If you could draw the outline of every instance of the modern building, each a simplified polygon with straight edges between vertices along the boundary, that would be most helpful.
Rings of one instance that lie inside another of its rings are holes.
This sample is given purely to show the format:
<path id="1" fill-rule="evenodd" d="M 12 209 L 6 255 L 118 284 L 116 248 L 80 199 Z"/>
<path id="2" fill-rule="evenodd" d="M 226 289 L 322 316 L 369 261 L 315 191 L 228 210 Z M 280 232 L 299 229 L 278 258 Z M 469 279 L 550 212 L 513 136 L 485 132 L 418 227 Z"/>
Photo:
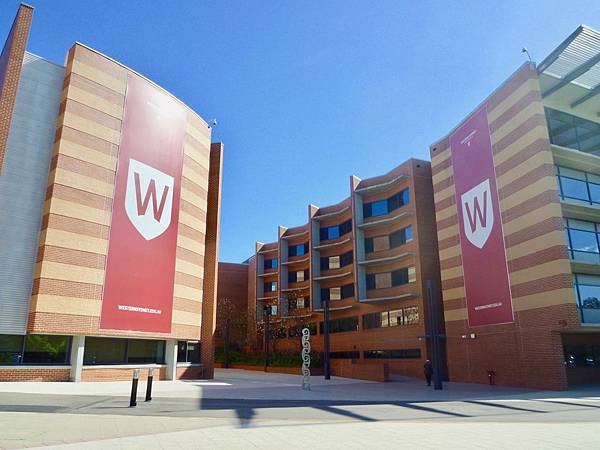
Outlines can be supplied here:
<path id="1" fill-rule="evenodd" d="M 363 378 L 383 379 L 390 373 L 421 376 L 424 362 L 430 354 L 425 336 L 430 330 L 427 295 L 427 280 L 431 281 L 436 290 L 440 287 L 430 162 L 411 159 L 383 176 L 362 180 L 354 176 L 350 178 L 350 196 L 336 205 L 324 207 L 309 205 L 306 224 L 293 228 L 279 227 L 277 242 L 256 244 L 256 252 L 249 265 L 249 320 L 250 340 L 257 350 L 263 346 L 265 313 L 269 314 L 268 326 L 279 351 L 300 351 L 300 329 L 306 325 L 312 332 L 312 348 L 323 353 L 323 310 L 325 301 L 329 300 L 330 320 L 330 347 L 333 374 Z M 441 315 L 439 295 L 434 295 L 434 306 Z"/>
<path id="2" fill-rule="evenodd" d="M 600 33 L 582 25 L 538 65 L 526 63 L 443 138 L 431 146 L 432 168 L 443 297 L 449 375 L 451 380 L 484 383 L 491 377 L 499 384 L 564 390 L 568 385 L 600 380 L 600 106 Z"/>
<path id="3" fill-rule="evenodd" d="M 199 115 L 159 86 L 124 65 L 78 42 L 68 50 L 64 66 L 25 51 L 34 8 L 21 4 L 0 58 L 0 380 L 97 380 L 130 378 L 133 368 L 155 367 L 161 380 L 188 377 L 212 377 L 220 197 L 222 145 L 211 143 L 211 129 Z"/>

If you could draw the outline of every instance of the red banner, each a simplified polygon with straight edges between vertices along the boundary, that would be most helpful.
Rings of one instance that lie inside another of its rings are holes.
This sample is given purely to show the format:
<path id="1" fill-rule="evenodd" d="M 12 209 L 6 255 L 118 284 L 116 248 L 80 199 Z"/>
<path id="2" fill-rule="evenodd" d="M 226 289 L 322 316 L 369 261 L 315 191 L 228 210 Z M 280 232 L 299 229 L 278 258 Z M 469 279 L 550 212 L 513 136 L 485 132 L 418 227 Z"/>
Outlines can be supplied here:
<path id="1" fill-rule="evenodd" d="M 485 106 L 474 114 L 450 136 L 451 154 L 455 185 L 463 269 L 469 326 L 490 325 L 514 321 L 502 223 L 487 113 Z"/>
<path id="2" fill-rule="evenodd" d="M 128 76 L 127 86 L 119 152 L 105 278 L 100 329 L 107 329 L 170 333 L 171 327 L 178 223 L 186 116 L 184 108 L 168 95 L 139 77 Z"/>

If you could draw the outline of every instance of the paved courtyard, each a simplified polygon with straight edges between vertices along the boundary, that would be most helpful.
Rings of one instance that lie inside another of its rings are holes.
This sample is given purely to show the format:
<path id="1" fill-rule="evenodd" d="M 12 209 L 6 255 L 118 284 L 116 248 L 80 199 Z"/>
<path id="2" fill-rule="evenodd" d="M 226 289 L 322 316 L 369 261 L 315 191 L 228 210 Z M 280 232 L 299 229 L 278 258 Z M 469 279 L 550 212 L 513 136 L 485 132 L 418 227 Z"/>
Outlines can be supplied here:
<path id="1" fill-rule="evenodd" d="M 446 383 L 443 391 L 435 391 L 420 380 L 403 378 L 389 383 L 377 383 L 337 378 L 325 382 L 322 377 L 314 377 L 312 391 L 302 391 L 300 376 L 218 369 L 214 380 L 178 382 L 155 382 L 152 402 L 144 403 L 145 382 L 140 383 L 137 408 L 129 408 L 130 382 L 79 383 L 0 383 L 0 448 L 48 447 L 73 449 L 102 448 L 341 448 L 405 447 L 420 448 L 600 448 L 600 388 L 594 387 L 569 392 L 547 392 L 455 383 Z"/>

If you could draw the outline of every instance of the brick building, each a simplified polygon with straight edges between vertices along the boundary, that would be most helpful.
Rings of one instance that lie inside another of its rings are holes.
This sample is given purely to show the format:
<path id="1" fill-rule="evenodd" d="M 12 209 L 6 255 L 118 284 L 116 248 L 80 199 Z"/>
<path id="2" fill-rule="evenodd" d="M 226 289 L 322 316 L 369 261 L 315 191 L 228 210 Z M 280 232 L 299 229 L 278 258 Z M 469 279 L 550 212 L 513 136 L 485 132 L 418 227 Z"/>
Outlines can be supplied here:
<path id="1" fill-rule="evenodd" d="M 312 331 L 312 346 L 318 353 L 323 351 L 323 301 L 329 299 L 332 374 L 383 379 L 384 372 L 421 376 L 424 362 L 429 354 L 425 337 L 429 330 L 426 282 L 430 279 L 435 287 L 440 287 L 430 162 L 411 159 L 383 176 L 362 180 L 354 176 L 350 178 L 350 196 L 340 203 L 326 207 L 308 206 L 307 224 L 292 228 L 278 227 L 279 239 L 275 243 L 256 243 L 256 252 L 249 264 L 248 314 L 249 343 L 256 350 L 262 349 L 265 306 L 270 313 L 269 326 L 276 339 L 277 352 L 299 352 L 301 327 L 308 326 Z M 437 294 L 434 303 L 441 313 L 441 303 Z"/>
<path id="2" fill-rule="evenodd" d="M 131 368 L 157 367 L 160 378 L 212 377 L 216 297 L 222 144 L 211 144 L 211 129 L 199 115 L 156 84 L 116 61 L 78 42 L 69 49 L 64 67 L 29 53 L 25 49 L 34 8 L 21 4 L 0 58 L 0 261 L 0 380 L 95 380 L 131 378 Z"/>
<path id="3" fill-rule="evenodd" d="M 488 382 L 488 371 L 493 371 L 498 384 L 564 390 L 568 385 L 600 380 L 600 255 L 598 243 L 600 191 L 600 103 L 597 96 L 600 84 L 600 32 L 581 26 L 538 65 L 526 63 L 486 99 L 450 133 L 431 146 L 433 180 L 441 272 L 449 374 L 451 381 Z M 465 170 L 464 157 L 470 155 L 471 168 Z M 499 239 L 494 243 L 493 229 L 497 230 Z M 484 211 L 487 200 L 489 216 Z"/>

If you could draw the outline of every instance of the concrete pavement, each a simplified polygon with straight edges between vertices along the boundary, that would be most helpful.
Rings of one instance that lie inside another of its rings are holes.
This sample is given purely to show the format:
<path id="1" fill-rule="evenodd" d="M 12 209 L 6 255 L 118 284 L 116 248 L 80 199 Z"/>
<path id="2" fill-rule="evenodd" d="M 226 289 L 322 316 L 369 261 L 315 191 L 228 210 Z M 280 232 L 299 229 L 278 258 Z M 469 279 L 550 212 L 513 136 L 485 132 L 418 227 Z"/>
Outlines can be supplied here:
<path id="1" fill-rule="evenodd" d="M 404 379 L 390 383 L 375 383 L 335 378 L 326 383 L 320 376 L 313 379 L 313 391 L 301 391 L 299 376 L 227 370 L 218 370 L 214 381 L 157 382 L 151 403 L 142 402 L 145 383 L 141 383 L 137 408 L 127 408 L 130 383 L 0 383 L 0 448 L 18 448 L 48 445 L 58 448 L 261 448 L 290 447 L 337 448 L 341 446 L 355 448 L 412 446 L 418 448 L 600 448 L 600 390 L 594 388 L 565 392 L 544 392 L 488 386 L 447 383 L 443 392 L 427 388 L 421 380 Z"/>

